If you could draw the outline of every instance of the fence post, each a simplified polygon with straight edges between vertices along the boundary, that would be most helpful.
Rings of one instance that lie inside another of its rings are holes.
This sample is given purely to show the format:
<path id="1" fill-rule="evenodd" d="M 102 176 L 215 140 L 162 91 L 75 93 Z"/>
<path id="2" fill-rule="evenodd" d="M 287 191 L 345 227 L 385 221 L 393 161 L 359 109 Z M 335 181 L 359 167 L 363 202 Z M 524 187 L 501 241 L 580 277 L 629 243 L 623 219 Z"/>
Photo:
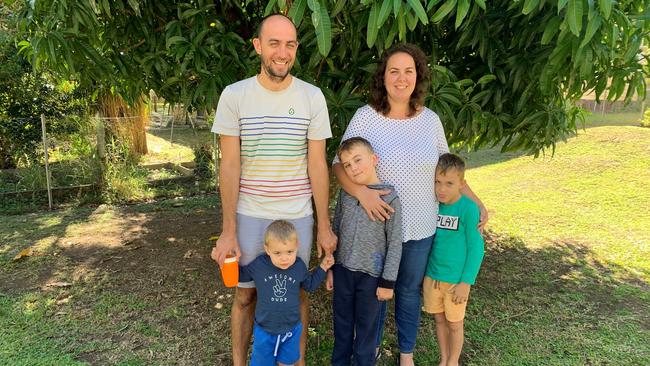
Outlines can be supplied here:
<path id="1" fill-rule="evenodd" d="M 103 120 L 100 117 L 99 113 L 95 113 L 96 125 L 97 150 L 100 160 L 104 161 L 105 157 L 105 128 Z"/>
<path id="2" fill-rule="evenodd" d="M 51 184 L 49 168 L 48 147 L 46 131 L 45 117 L 43 113 L 41 115 L 42 137 L 44 149 L 45 166 L 46 176 L 47 187 L 48 199 L 48 204 L 49 210 L 52 210 L 52 199 Z"/>

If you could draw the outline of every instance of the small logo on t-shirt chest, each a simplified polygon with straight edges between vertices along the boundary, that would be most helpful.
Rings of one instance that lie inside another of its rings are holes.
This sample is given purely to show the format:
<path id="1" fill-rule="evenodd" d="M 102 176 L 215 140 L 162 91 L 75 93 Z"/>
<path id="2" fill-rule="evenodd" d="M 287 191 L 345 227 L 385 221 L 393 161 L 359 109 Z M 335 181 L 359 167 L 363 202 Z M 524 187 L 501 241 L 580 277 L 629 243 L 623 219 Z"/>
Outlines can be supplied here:
<path id="1" fill-rule="evenodd" d="M 437 223 L 437 227 L 443 229 L 449 230 L 453 230 L 457 231 L 458 229 L 459 218 L 457 216 L 439 215 L 438 214 Z"/>

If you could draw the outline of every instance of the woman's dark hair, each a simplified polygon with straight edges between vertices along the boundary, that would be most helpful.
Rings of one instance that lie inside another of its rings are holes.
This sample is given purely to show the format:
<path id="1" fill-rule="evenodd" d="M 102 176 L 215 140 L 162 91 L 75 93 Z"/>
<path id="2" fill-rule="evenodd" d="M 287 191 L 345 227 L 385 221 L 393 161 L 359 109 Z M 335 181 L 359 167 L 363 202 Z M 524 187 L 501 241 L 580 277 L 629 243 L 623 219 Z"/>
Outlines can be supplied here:
<path id="1" fill-rule="evenodd" d="M 418 107 L 423 105 L 425 94 L 427 90 L 430 78 L 430 72 L 425 54 L 419 47 L 412 44 L 404 43 L 396 45 L 385 51 L 378 67 L 374 75 L 371 87 L 371 94 L 369 104 L 377 111 L 386 116 L 390 111 L 390 107 L 384 81 L 384 76 L 387 65 L 388 59 L 396 53 L 405 53 L 411 56 L 414 60 L 417 74 L 415 88 L 410 98 L 409 105 L 409 117 L 414 115 Z"/>

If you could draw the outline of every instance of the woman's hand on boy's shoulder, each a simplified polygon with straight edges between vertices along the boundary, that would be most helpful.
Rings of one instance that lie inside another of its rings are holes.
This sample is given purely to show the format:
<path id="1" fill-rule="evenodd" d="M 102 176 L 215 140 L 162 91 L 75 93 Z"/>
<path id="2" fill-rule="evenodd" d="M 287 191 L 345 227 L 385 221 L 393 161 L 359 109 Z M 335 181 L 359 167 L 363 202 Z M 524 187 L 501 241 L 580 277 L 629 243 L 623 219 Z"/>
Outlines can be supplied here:
<path id="1" fill-rule="evenodd" d="M 390 217 L 394 212 L 393 208 L 380 197 L 393 192 L 389 189 L 379 190 L 372 189 L 365 187 L 359 191 L 357 198 L 355 196 L 363 208 L 371 221 L 377 221 L 375 220 L 384 221 L 390 219 Z"/>

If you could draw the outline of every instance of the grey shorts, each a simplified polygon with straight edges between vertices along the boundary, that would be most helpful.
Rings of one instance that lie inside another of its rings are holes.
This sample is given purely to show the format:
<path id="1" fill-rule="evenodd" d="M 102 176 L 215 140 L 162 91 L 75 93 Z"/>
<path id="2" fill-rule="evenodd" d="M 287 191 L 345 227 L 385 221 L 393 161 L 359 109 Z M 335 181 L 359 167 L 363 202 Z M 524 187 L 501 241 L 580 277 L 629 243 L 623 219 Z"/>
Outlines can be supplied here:
<path id="1" fill-rule="evenodd" d="M 240 247 L 241 255 L 239 261 L 240 265 L 246 265 L 252 262 L 255 258 L 264 253 L 264 234 L 267 227 L 275 220 L 257 218 L 240 214 L 237 214 L 237 235 Z M 309 262 L 313 239 L 313 227 L 314 221 L 312 215 L 297 219 L 286 219 L 296 227 L 299 243 L 298 252 L 298 256 L 309 268 Z M 246 288 L 256 288 L 253 281 L 248 282 L 240 282 L 237 287 Z"/>

